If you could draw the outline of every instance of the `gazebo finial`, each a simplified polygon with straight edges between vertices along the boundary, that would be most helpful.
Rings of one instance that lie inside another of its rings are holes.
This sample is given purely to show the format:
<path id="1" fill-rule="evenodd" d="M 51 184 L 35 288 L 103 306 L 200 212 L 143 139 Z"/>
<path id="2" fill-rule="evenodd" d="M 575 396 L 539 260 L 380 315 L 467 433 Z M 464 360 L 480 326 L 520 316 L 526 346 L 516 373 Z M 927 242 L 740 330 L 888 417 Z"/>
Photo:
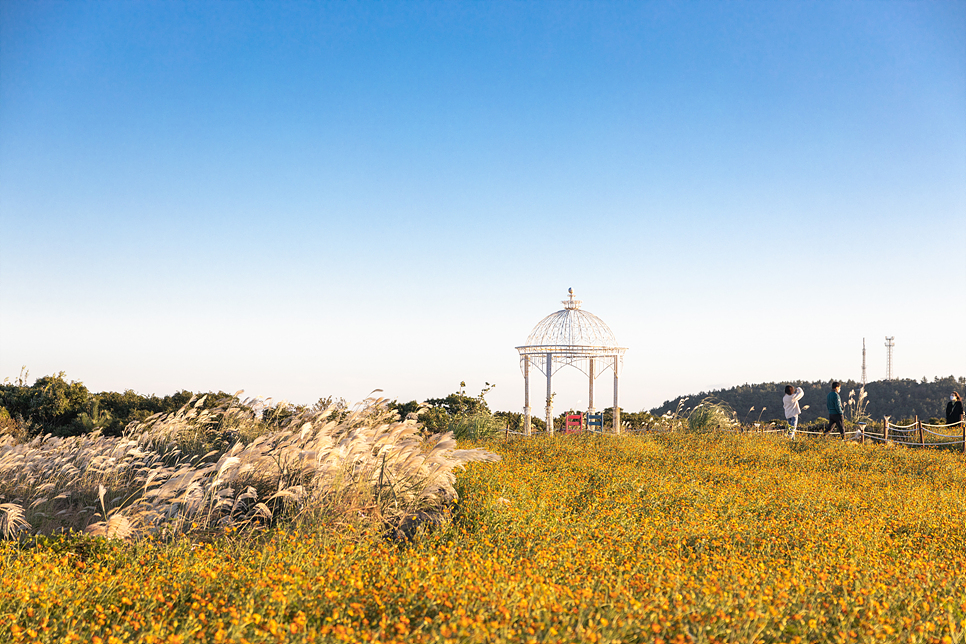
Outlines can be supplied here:
<path id="1" fill-rule="evenodd" d="M 573 288 L 572 287 L 568 289 L 569 300 L 562 301 L 566 309 L 574 310 L 579 309 L 582 303 L 580 300 L 576 300 L 574 294 Z"/>

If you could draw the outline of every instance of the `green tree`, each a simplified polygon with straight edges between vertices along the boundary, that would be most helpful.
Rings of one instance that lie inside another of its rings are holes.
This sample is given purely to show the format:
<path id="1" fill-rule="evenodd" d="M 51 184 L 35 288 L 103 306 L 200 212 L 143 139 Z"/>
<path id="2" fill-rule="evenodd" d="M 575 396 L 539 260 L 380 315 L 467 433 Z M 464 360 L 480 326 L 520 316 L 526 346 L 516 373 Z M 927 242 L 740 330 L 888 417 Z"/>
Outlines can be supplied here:
<path id="1" fill-rule="evenodd" d="M 66 381 L 64 372 L 37 379 L 33 385 L 27 387 L 23 373 L 15 384 L 4 383 L 0 388 L 0 406 L 5 407 L 12 416 L 28 426 L 36 433 L 52 433 L 58 435 L 65 435 L 73 433 L 72 428 L 79 414 L 92 411 L 92 396 L 82 382 Z"/>
<path id="2" fill-rule="evenodd" d="M 15 382 L 4 382 L 0 387 L 0 407 L 4 407 L 16 425 L 30 434 L 78 435 L 98 430 L 110 435 L 119 435 L 129 423 L 142 420 L 156 413 L 170 413 L 187 404 L 197 394 L 184 390 L 162 397 L 141 395 L 129 389 L 122 393 L 104 392 L 93 394 L 79 381 L 67 381 L 64 371 L 37 379 L 32 385 L 27 385 L 28 373 L 25 368 Z M 238 399 L 224 392 L 205 394 L 204 408 L 210 408 L 227 398 Z"/>
<path id="3" fill-rule="evenodd" d="M 395 410 L 401 420 L 406 420 L 410 414 L 417 414 L 422 406 L 415 400 L 404 403 L 400 403 L 394 399 L 393 401 L 389 403 L 389 408 Z"/>
<path id="4" fill-rule="evenodd" d="M 492 434 L 502 428 L 500 419 L 493 416 L 485 400 L 485 394 L 495 386 L 487 382 L 477 397 L 470 397 L 465 394 L 465 382 L 461 382 L 460 390 L 443 398 L 426 400 L 423 410 L 419 412 L 418 418 L 426 430 L 435 433 L 451 430 L 457 438 L 482 438 Z"/>

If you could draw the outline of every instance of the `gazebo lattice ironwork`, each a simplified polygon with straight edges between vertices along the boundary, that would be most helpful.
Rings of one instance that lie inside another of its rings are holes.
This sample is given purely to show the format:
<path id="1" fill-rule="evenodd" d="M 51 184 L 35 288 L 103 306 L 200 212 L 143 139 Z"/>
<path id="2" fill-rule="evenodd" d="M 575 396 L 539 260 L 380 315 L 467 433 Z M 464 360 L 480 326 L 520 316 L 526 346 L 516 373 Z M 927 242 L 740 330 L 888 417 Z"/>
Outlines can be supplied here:
<path id="1" fill-rule="evenodd" d="M 530 376 L 531 366 L 546 376 L 547 388 L 545 413 L 548 432 L 553 433 L 553 405 L 552 376 L 563 367 L 572 365 L 589 377 L 588 414 L 594 413 L 594 382 L 599 375 L 608 369 L 613 369 L 614 382 L 613 393 L 613 428 L 615 433 L 620 433 L 620 419 L 618 402 L 619 376 L 627 348 L 619 346 L 613 332 L 599 317 L 581 309 L 581 301 L 575 299 L 572 287 L 567 300 L 563 301 L 564 309 L 547 316 L 536 325 L 523 346 L 516 347 L 519 353 L 525 383 L 524 434 L 531 435 Z"/>

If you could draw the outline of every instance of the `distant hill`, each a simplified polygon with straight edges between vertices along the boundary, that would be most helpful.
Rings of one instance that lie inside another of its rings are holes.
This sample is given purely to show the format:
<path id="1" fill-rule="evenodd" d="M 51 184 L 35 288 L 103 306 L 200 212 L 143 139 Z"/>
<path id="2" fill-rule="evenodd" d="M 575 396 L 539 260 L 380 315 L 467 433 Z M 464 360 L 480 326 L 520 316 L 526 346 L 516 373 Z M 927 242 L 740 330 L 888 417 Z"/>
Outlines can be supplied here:
<path id="1" fill-rule="evenodd" d="M 800 418 L 804 422 L 827 416 L 825 401 L 826 394 L 831 390 L 831 381 L 806 382 L 802 381 L 777 383 L 747 384 L 727 389 L 698 393 L 688 397 L 677 397 L 650 411 L 654 415 L 662 415 L 668 411 L 674 412 L 682 398 L 688 398 L 683 408 L 692 407 L 703 399 L 710 396 L 727 403 L 735 410 L 742 422 L 755 421 L 763 408 L 762 420 L 784 419 L 782 400 L 785 385 L 802 386 L 806 393 L 800 404 L 809 406 Z M 918 415 L 920 419 L 944 418 L 946 402 L 951 391 L 958 391 L 962 396 L 966 391 L 966 378 L 944 377 L 932 381 L 907 379 L 873 381 L 866 385 L 868 400 L 867 412 L 874 420 L 889 415 L 894 423 Z M 842 381 L 841 396 L 844 404 L 848 399 L 850 391 L 855 390 L 857 397 L 861 384 L 854 381 Z"/>

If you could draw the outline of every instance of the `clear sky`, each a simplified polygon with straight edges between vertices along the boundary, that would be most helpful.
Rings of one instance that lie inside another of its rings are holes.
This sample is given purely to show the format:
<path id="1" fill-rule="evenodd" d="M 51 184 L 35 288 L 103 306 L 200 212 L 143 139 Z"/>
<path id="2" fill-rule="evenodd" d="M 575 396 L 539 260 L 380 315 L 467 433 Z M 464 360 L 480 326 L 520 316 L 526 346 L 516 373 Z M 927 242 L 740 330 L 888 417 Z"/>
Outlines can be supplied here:
<path id="1" fill-rule="evenodd" d="M 15 378 L 24 364 L 34 377 L 61 371 L 95 391 L 134 389 L 144 394 L 217 389 L 309 403 L 329 394 L 357 401 L 376 388 L 401 401 L 444 396 L 465 380 L 471 394 L 489 380 L 491 408 L 521 410 L 524 388 L 516 350 L 539 320 L 559 308 L 569 286 L 628 348 L 622 378 L 621 406 L 633 412 L 688 393 L 750 382 L 860 377 L 862 337 L 867 337 L 869 379 L 885 377 L 884 335 L 894 335 L 896 377 L 966 376 L 966 2 L 332 2 L 4 2 L 0 2 L 0 377 Z M 557 407 L 586 405 L 584 376 L 573 370 L 557 380 Z"/>

